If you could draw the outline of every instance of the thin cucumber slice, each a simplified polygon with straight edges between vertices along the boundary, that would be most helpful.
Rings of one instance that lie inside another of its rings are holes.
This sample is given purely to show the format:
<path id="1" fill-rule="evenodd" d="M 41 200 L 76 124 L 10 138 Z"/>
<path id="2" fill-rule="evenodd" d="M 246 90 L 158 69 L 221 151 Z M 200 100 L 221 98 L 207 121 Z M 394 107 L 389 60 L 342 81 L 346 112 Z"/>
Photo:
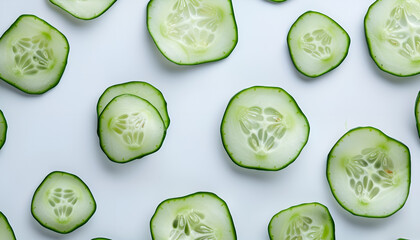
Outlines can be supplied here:
<path id="1" fill-rule="evenodd" d="M 56 171 L 49 174 L 42 182 L 36 190 L 32 199 L 31 210 L 33 217 L 44 227 L 53 231 L 63 234 L 69 233 L 84 225 L 92 216 L 96 210 L 96 202 L 91 192 L 86 184 L 78 177 L 69 173 Z"/>
<path id="2" fill-rule="evenodd" d="M 328 155 L 327 170 L 327 177 L 332 193 L 340 205 L 345 209 L 354 215 L 366 217 L 379 218 L 387 217 L 393 214 L 403 207 L 408 197 L 411 180 L 411 172 L 410 153 L 408 148 L 402 143 L 386 135 L 378 129 L 371 127 L 359 127 L 351 130 L 338 140 Z"/>
<path id="3" fill-rule="evenodd" d="M 221 126 L 221 134 L 224 147 L 231 159 L 238 165 L 247 168 L 266 170 L 279 170 L 287 166 L 295 160 L 298 156 L 307 142 L 309 134 L 309 124 L 305 116 L 291 95 L 281 88 L 273 87 L 255 86 L 241 91 L 234 96 L 230 101 L 224 114 Z"/>
<path id="4" fill-rule="evenodd" d="M 2 148 L 5 143 L 7 134 L 7 129 L 8 127 L 7 122 L 2 111 L 0 109 L 0 149 Z"/>
<path id="5" fill-rule="evenodd" d="M 235 240 L 237 239 L 233 220 L 227 205 L 223 200 L 213 193 L 205 192 L 198 192 L 193 194 L 177 198 L 168 199 L 159 204 L 151 220 L 150 225 L 151 234 L 153 240 L 184 239 L 182 240 L 212 239 Z"/>
<path id="6" fill-rule="evenodd" d="M 43 20 L 33 15 L 21 15 L 3 35 L 0 39 L 0 74 L 0 78 L 24 92 L 31 94 L 40 94 L 45 92 L 56 86 L 59 82 L 62 76 L 66 66 L 69 52 L 69 45 L 65 36 L 55 28 Z"/>
<path id="7" fill-rule="evenodd" d="M 309 240 L 317 239 L 322 240 L 335 240 L 335 228 L 333 219 L 327 207 L 319 203 L 315 202 L 313 203 L 307 203 L 291 207 L 281 211 L 272 217 L 268 227 L 269 236 L 271 240 L 290 240 L 292 239 Z"/>
<path id="8" fill-rule="evenodd" d="M 149 32 L 158 48 L 167 59 L 177 64 L 184 65 L 189 65 L 215 61 L 228 57 L 235 47 L 238 39 L 237 27 L 235 19 L 231 0 L 150 0 L 147 7 L 147 25 Z"/>
<path id="9" fill-rule="evenodd" d="M 416 125 L 419 137 L 420 137 L 420 91 L 419 91 L 416 99 L 415 108 L 415 113 Z"/>
<path id="10" fill-rule="evenodd" d="M 94 238 L 91 240 L 112 240 L 108 238 L 98 237 L 100 238 Z"/>
<path id="11" fill-rule="evenodd" d="M 402 77 L 415 75 L 420 73 L 420 49 L 418 46 L 418 33 L 420 30 L 420 1 L 396 0 L 376 0 L 369 8 L 366 14 L 364 22 L 366 38 L 371 57 L 380 69 L 391 74 Z"/>
<path id="12" fill-rule="evenodd" d="M 165 124 L 165 127 L 168 128 L 170 121 L 167 110 L 167 104 L 163 95 L 159 90 L 150 84 L 145 82 L 139 81 L 130 82 L 114 85 L 106 89 L 99 99 L 97 106 L 97 111 L 98 117 L 107 104 L 114 98 L 120 95 L 125 94 L 130 94 L 135 95 L 144 99 L 151 103 L 159 112 Z"/>
<path id="13" fill-rule="evenodd" d="M 15 240 L 16 238 L 13 230 L 5 215 L 1 212 L 0 213 L 0 239 L 3 240 Z"/>
<path id="14" fill-rule="evenodd" d="M 336 22 L 329 17 L 321 13 L 313 11 L 308 11 L 301 15 L 295 22 L 290 29 L 287 37 L 287 41 L 290 54 L 293 63 L 299 72 L 309 77 L 317 77 L 326 73 L 338 67 L 344 60 L 348 53 L 350 42 L 350 38 L 346 31 Z"/>
<path id="15" fill-rule="evenodd" d="M 88 20 L 96 18 L 100 16 L 110 8 L 117 0 L 50 0 L 51 3 L 59 7 L 73 16 L 80 19 L 84 20 Z"/>
<path id="16" fill-rule="evenodd" d="M 142 157 L 152 153 L 160 149 L 166 134 L 166 129 L 163 121 L 159 113 L 154 106 L 144 99 L 134 95 L 128 94 L 124 94 L 116 97 L 108 104 L 99 116 L 98 125 L 98 132 L 101 148 L 110 160 L 119 163 L 125 163 Z"/>

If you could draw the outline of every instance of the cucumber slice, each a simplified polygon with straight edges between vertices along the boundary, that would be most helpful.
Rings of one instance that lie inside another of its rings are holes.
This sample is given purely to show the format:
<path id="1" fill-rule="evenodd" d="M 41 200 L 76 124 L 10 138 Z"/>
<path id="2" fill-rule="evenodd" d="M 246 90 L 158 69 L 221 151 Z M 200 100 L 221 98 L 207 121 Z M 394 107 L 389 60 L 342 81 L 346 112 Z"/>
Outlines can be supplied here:
<path id="1" fill-rule="evenodd" d="M 199 239 L 206 240 L 218 239 L 229 240 L 237 240 L 236 233 L 233 221 L 227 205 L 223 200 L 213 193 L 205 192 L 197 192 L 183 197 L 168 199 L 159 204 L 151 220 L 150 225 L 151 234 L 153 240 L 165 240 L 172 239 L 195 240 Z"/>
<path id="2" fill-rule="evenodd" d="M 50 0 L 51 3 L 59 7 L 73 16 L 80 19 L 84 20 L 88 20 L 96 18 L 100 16 L 110 8 L 117 0 Z"/>
<path id="3" fill-rule="evenodd" d="M 350 38 L 346 31 L 336 22 L 329 17 L 321 13 L 313 11 L 307 11 L 299 17 L 291 27 L 287 37 L 287 41 L 290 55 L 293 63 L 299 72 L 309 77 L 317 77 L 326 73 L 338 67 L 344 60 L 348 53 L 350 42 Z"/>
<path id="4" fill-rule="evenodd" d="M 100 238 L 94 238 L 91 240 L 111 240 L 111 239 L 99 237 Z"/>
<path id="5" fill-rule="evenodd" d="M 378 0 L 372 4 L 366 14 L 364 22 L 365 29 L 365 33 L 371 57 L 380 69 L 388 73 L 398 76 L 411 76 L 420 73 L 420 49 L 418 46 L 418 33 L 420 30 L 420 1 L 392 0 Z"/>
<path id="6" fill-rule="evenodd" d="M 2 53 L 0 57 L 0 78 L 24 92 L 31 94 L 40 94 L 45 92 L 56 86 L 59 82 L 62 76 L 66 66 L 69 52 L 69 45 L 65 36 L 55 28 L 43 20 L 33 15 L 21 15 L 2 36 L 0 39 L 0 52 Z"/>
<path id="7" fill-rule="evenodd" d="M 31 211 L 34 218 L 44 227 L 53 231 L 64 234 L 71 232 L 83 225 L 90 219 L 96 210 L 96 203 L 94 198 L 87 185 L 77 176 L 66 172 L 55 171 L 50 173 L 42 182 L 36 190 L 33 196 L 31 207 Z"/>
<path id="8" fill-rule="evenodd" d="M 345 209 L 351 213 L 358 216 L 378 218 L 388 217 L 396 212 L 403 207 L 408 197 L 411 179 L 410 153 L 408 148 L 402 143 L 386 135 L 378 129 L 371 127 L 359 127 L 349 131 L 342 137 L 337 142 L 328 155 L 327 170 L 327 177 L 332 193 L 340 205 Z"/>
<path id="9" fill-rule="evenodd" d="M 7 134 L 7 129 L 8 127 L 7 122 L 2 111 L 0 109 L 0 149 L 2 148 L 5 143 Z"/>
<path id="10" fill-rule="evenodd" d="M 1 212 L 0 213 L 0 239 L 3 240 L 15 240 L 16 238 L 12 228 L 11 227 L 5 215 Z"/>
<path id="11" fill-rule="evenodd" d="M 228 57 L 235 47 L 238 39 L 237 27 L 235 19 L 231 0 L 150 0 L 147 7 L 147 26 L 150 34 L 161 53 L 169 60 L 177 64 L 184 65 L 189 65 L 215 61 Z"/>
<path id="12" fill-rule="evenodd" d="M 271 240 L 290 240 L 292 239 L 309 240 L 317 239 L 322 240 L 335 240 L 335 231 L 334 222 L 327 207 L 319 203 L 315 202 L 313 203 L 306 203 L 299 205 L 293 206 L 287 209 L 281 211 L 272 217 L 268 227 L 269 236 Z"/>
<path id="13" fill-rule="evenodd" d="M 128 94 L 124 94 L 114 98 L 105 108 L 99 117 L 98 128 L 98 132 L 101 148 L 110 160 L 119 163 L 125 163 L 152 153 L 158 150 L 162 144 L 166 134 L 166 129 L 163 121 L 159 113 L 154 106 L 144 99 L 134 95 Z"/>
<path id="14" fill-rule="evenodd" d="M 415 113 L 416 125 L 419 137 L 420 137 L 420 91 L 419 91 L 416 99 L 415 108 Z"/>
<path id="15" fill-rule="evenodd" d="M 106 89 L 99 99 L 97 106 L 97 111 L 98 117 L 107 104 L 114 98 L 120 95 L 125 94 L 130 94 L 135 95 L 144 99 L 151 103 L 159 112 L 165 124 L 165 127 L 168 128 L 170 121 L 167 110 L 167 104 L 161 92 L 156 88 L 150 84 L 145 82 L 138 81 L 129 82 L 115 85 L 114 85 Z"/>
<path id="16" fill-rule="evenodd" d="M 264 170 L 279 170 L 287 166 L 295 160 L 298 156 L 307 142 L 309 134 L 309 124 L 305 116 L 293 98 L 285 90 L 275 87 L 254 86 L 241 91 L 234 96 L 230 101 L 224 114 L 221 126 L 221 134 L 224 147 L 232 161 L 241 167 Z"/>

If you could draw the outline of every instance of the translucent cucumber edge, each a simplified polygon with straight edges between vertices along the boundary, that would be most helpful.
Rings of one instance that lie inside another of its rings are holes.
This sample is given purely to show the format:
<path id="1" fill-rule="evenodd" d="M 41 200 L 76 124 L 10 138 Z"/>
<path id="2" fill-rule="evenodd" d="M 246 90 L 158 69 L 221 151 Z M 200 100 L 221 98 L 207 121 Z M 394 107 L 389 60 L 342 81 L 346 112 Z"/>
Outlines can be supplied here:
<path id="1" fill-rule="evenodd" d="M 102 141 L 100 135 L 100 127 L 101 129 L 100 119 L 104 111 L 103 110 L 102 112 L 97 119 L 98 124 L 97 125 L 97 133 L 99 140 L 100 147 L 107 157 L 111 161 L 116 163 L 123 164 L 139 159 L 156 152 L 161 148 L 166 137 L 167 131 L 166 127 L 165 129 L 164 127 L 164 131 L 162 140 L 159 145 L 156 149 L 150 152 L 131 158 L 124 161 L 118 161 L 108 156 L 107 152 L 104 147 L 103 148 Z M 161 120 L 164 126 L 165 126 L 164 122 L 161 115 L 160 116 L 159 112 L 151 103 L 144 99 L 138 96 L 131 94 L 123 94 L 115 97 L 105 106 L 104 110 L 106 109 L 111 102 L 117 98 L 123 95 L 129 95 L 134 96 L 143 100 L 150 104 L 158 113 Z"/>
<path id="2" fill-rule="evenodd" d="M 5 215 L 0 211 L 0 219 L 3 219 L 7 225 L 6 227 L 9 231 L 11 234 L 13 240 L 17 239 L 16 238 L 15 234 L 12 227 L 11 227 L 10 223 Z"/>
<path id="3" fill-rule="evenodd" d="M 420 136 L 420 91 L 419 91 L 416 98 L 414 113 L 415 113 L 416 126 L 419 138 Z M 1 145 L 0 147 L 1 149 Z"/>
<path id="4" fill-rule="evenodd" d="M 238 29 L 236 20 L 233 7 L 233 4 L 231 0 L 225 0 L 229 2 L 233 20 L 235 32 L 235 41 L 232 47 L 229 51 L 227 51 L 225 55 L 219 58 L 217 58 L 205 61 L 201 61 L 192 63 L 183 63 L 177 62 L 171 59 L 167 56 L 166 56 L 157 43 L 154 36 L 153 35 L 150 30 L 149 25 L 149 20 L 150 18 L 149 13 L 149 9 L 152 5 L 154 1 L 159 1 L 157 0 L 149 0 L 146 10 L 146 24 L 148 32 L 156 46 L 163 56 L 169 61 L 178 65 L 187 65 L 185 66 L 192 65 L 197 65 L 211 62 L 215 62 L 226 58 L 231 54 L 236 47 L 238 42 Z"/>
<path id="5" fill-rule="evenodd" d="M 383 0 L 377 0 L 371 4 L 366 13 L 364 19 L 364 29 L 365 37 L 370 56 L 375 63 L 379 69 L 389 74 L 399 77 L 409 77 L 417 75 L 420 73 L 420 70 L 417 72 L 410 74 L 398 74 L 394 72 L 388 70 L 382 66 L 381 65 L 376 59 L 376 57 L 372 50 L 372 45 L 374 44 L 370 42 L 367 29 L 367 23 L 371 9 L 377 4 Z"/>
<path id="6" fill-rule="evenodd" d="M 8 126 L 7 121 L 2 111 L 0 109 L 0 120 L 3 119 L 4 121 L 4 127 L 5 127 L 4 131 L 3 136 L 0 136 L 0 150 L 3 147 L 6 141 L 7 135 Z"/>
<path id="7" fill-rule="evenodd" d="M 360 129 L 364 129 L 368 128 L 377 131 L 386 138 L 394 141 L 400 145 L 407 150 L 408 153 L 410 153 L 409 149 L 406 145 L 399 141 L 387 135 L 380 130 L 374 127 L 370 126 L 366 126 L 362 127 L 357 127 L 350 130 L 345 133 L 334 145 L 328 154 L 327 161 L 326 171 L 326 175 L 330 190 L 332 194 L 341 207 L 342 207 L 347 211 L 353 215 L 361 217 L 372 218 L 385 218 L 390 216 L 394 214 L 400 210 L 405 204 L 409 196 L 411 184 L 411 154 L 409 154 L 408 164 L 408 168 L 409 172 L 408 179 L 409 179 L 407 195 L 401 206 L 394 211 L 389 214 L 385 215 L 378 216 L 374 215 L 369 215 L 359 214 L 355 213 L 345 206 L 339 199 L 334 192 L 331 186 L 331 180 L 328 173 L 329 171 L 329 165 L 332 153 L 335 148 L 336 148 L 343 138 L 345 138 L 347 134 Z"/>
<path id="8" fill-rule="evenodd" d="M 99 17 L 105 13 L 108 9 L 112 7 L 112 5 L 118 0 L 113 0 L 103 11 L 98 14 L 93 16 L 93 17 L 88 18 L 84 18 L 79 16 L 76 14 L 69 11 L 63 6 L 58 3 L 55 2 L 55 0 L 49 0 L 52 4 L 58 7 L 69 14 L 76 18 L 83 20 L 91 20 Z"/>
<path id="9" fill-rule="evenodd" d="M 242 90 L 234 95 L 230 100 L 225 110 L 222 120 L 220 128 L 220 132 L 223 146 L 229 157 L 235 164 L 241 167 L 249 169 L 265 171 L 277 171 L 281 170 L 285 168 L 291 164 L 297 159 L 309 140 L 310 130 L 310 125 L 308 120 L 306 116 L 301 109 L 294 98 L 286 91 L 283 88 L 271 86 L 254 86 Z M 231 155 L 231 153 L 228 149 L 227 145 L 224 140 L 224 136 L 223 127 L 224 124 L 227 111 L 231 105 L 234 99 L 243 92 L 254 88 L 266 88 L 280 90 L 286 94 L 292 101 L 291 102 L 295 104 L 297 108 L 297 112 L 301 114 L 303 117 L 308 127 L 307 135 L 306 139 L 301 148 L 298 152 L 295 157 L 290 160 L 289 162 L 282 166 L 278 168 L 263 168 L 243 165 L 239 164 Z"/>
<path id="10" fill-rule="evenodd" d="M 149 226 L 150 226 L 150 229 L 152 240 L 155 240 L 153 232 L 153 228 L 152 223 L 153 225 L 153 220 L 157 214 L 162 205 L 172 201 L 187 199 L 188 197 L 192 197 L 196 195 L 209 195 L 221 201 L 222 205 L 228 213 L 231 226 L 233 231 L 232 234 L 234 235 L 234 239 L 237 239 L 237 234 L 232 215 L 229 208 L 227 204 L 224 200 L 214 193 L 212 192 L 201 191 L 179 197 L 169 198 L 163 201 L 157 206 L 155 211 L 152 217 L 151 218 Z"/>
<path id="11" fill-rule="evenodd" d="M 68 40 L 63 33 L 62 33 L 56 28 L 44 20 L 40 18 L 35 15 L 27 14 L 21 14 L 15 21 L 3 34 L 0 38 L 0 42 L 2 40 L 4 36 L 14 29 L 15 25 L 24 17 L 32 17 L 37 19 L 48 25 L 49 27 L 53 29 L 65 40 L 66 46 L 68 50 L 64 60 L 63 62 L 63 66 L 61 72 L 57 75 L 57 79 L 47 88 L 42 91 L 37 91 L 33 92 L 26 89 L 20 87 L 15 84 L 13 84 L 13 82 L 3 78 L 0 72 L 0 79 L 25 93 L 37 95 L 42 94 L 50 90 L 56 86 L 57 86 L 60 81 L 65 70 L 68 62 L 68 58 L 70 50 L 70 46 Z"/>
<path id="12" fill-rule="evenodd" d="M 126 82 L 113 85 L 108 87 L 101 95 L 98 100 L 96 108 L 97 110 L 97 115 L 99 116 L 102 112 L 99 111 L 99 104 L 101 101 L 106 92 L 115 87 L 123 86 L 127 84 L 138 83 L 145 84 L 151 87 L 155 90 L 156 90 L 158 94 L 159 94 L 163 101 L 164 102 L 165 110 L 168 120 L 167 122 L 164 121 L 165 124 L 164 124 L 167 129 L 170 125 L 171 120 L 167 110 L 167 103 L 162 92 L 151 84 L 144 81 L 128 81 L 130 82 Z M 161 115 L 162 119 L 163 121 L 163 117 Z M 159 114 L 161 113 L 158 110 Z"/>
<path id="13" fill-rule="evenodd" d="M 346 58 L 348 54 L 351 43 L 351 39 L 349 35 L 344 28 L 333 19 L 330 17 L 322 13 L 315 11 L 306 11 L 306 12 L 299 16 L 289 29 L 287 36 L 287 43 L 290 57 L 297 71 L 306 76 L 311 78 L 315 78 L 323 75 L 337 68 Z M 342 58 L 338 63 L 322 73 L 314 75 L 311 75 L 306 73 L 299 68 L 293 56 L 291 48 L 289 42 L 289 38 L 291 31 L 295 25 L 299 22 L 299 20 L 303 17 L 309 13 L 313 13 L 318 14 L 324 16 L 329 19 L 339 28 L 344 32 L 348 40 L 348 44 L 345 52 Z"/>
<path id="14" fill-rule="evenodd" d="M 62 171 L 54 171 L 50 173 L 49 173 L 39 185 L 35 191 L 32 198 L 31 205 L 31 214 L 40 225 L 48 229 L 61 234 L 66 234 L 74 231 L 80 227 L 87 223 L 94 214 L 96 212 L 97 206 L 96 201 L 92 193 L 89 188 L 84 181 L 74 174 Z M 41 219 L 37 218 L 33 211 L 34 201 L 34 199 L 36 195 L 39 191 L 45 182 L 48 181 L 50 176 L 59 173 L 57 174 L 69 175 L 79 180 L 86 189 L 89 194 L 90 198 L 93 199 L 93 209 L 89 216 L 85 219 L 78 225 L 67 231 L 58 231 L 58 230 L 51 227 L 47 226 L 43 223 Z"/>
<path id="15" fill-rule="evenodd" d="M 314 205 L 319 206 L 325 209 L 328 214 L 329 218 L 330 219 L 332 224 L 333 240 L 335 240 L 335 223 L 333 218 L 328 208 L 324 205 L 318 202 L 312 202 L 308 203 L 304 203 L 292 206 L 288 208 L 282 210 L 275 214 L 271 219 L 268 225 L 268 232 L 270 239 L 271 240 L 273 239 L 271 232 L 271 227 L 270 227 L 273 221 L 276 217 L 282 213 L 297 207 L 303 206 Z"/>

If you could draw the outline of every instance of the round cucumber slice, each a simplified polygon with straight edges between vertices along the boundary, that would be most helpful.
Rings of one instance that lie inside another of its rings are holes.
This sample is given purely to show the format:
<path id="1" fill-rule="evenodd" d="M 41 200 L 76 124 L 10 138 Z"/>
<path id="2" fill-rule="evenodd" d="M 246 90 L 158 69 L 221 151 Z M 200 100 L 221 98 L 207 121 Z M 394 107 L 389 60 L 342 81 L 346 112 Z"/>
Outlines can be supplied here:
<path id="1" fill-rule="evenodd" d="M 80 19 L 84 20 L 88 20 L 93 19 L 98 17 L 108 10 L 117 0 L 50 0 L 51 3 L 59 7 L 73 16 Z"/>
<path id="2" fill-rule="evenodd" d="M 234 224 L 229 210 L 227 205 L 223 200 L 213 193 L 205 192 L 198 192 L 193 194 L 177 198 L 168 199 L 159 204 L 151 220 L 150 225 L 151 234 L 153 240 L 165 240 L 172 239 L 195 240 L 199 239 L 206 240 L 216 239 L 233 240 L 237 240 Z"/>
<path id="3" fill-rule="evenodd" d="M 2 148 L 5 143 L 7 134 L 7 129 L 8 127 L 7 122 L 2 111 L 0 109 L 0 149 Z"/>
<path id="4" fill-rule="evenodd" d="M 0 239 L 3 240 L 15 240 L 16 238 L 13 230 L 5 215 L 1 212 L 0 213 Z"/>
<path id="5" fill-rule="evenodd" d="M 344 60 L 348 53 L 350 42 L 350 38 L 346 31 L 336 22 L 329 17 L 321 13 L 313 11 L 307 11 L 299 17 L 291 27 L 287 37 L 287 41 L 290 55 L 293 63 L 299 72 L 309 77 L 317 77 L 326 73 L 338 67 Z"/>
<path id="6" fill-rule="evenodd" d="M 420 49 L 418 45 L 418 33 L 420 30 L 420 1 L 383 0 L 376 0 L 369 8 L 366 14 L 364 22 L 365 29 L 365 33 L 371 57 L 379 68 L 384 71 L 391 74 L 402 77 L 415 75 L 420 73 Z"/>
<path id="7" fill-rule="evenodd" d="M 238 39 L 237 27 L 235 19 L 231 0 L 150 0 L 147 7 L 147 27 L 149 32 L 158 48 L 167 59 L 177 64 L 184 65 L 189 65 L 215 61 L 228 57 L 235 47 Z"/>
<path id="8" fill-rule="evenodd" d="M 49 90 L 58 84 L 62 76 L 66 66 L 69 52 L 69 45 L 65 36 L 52 26 L 43 20 L 33 15 L 21 15 L 3 35 L 0 39 L 0 52 L 2 53 L 0 57 L 0 78 L 24 92 L 31 94 L 40 94 Z"/>
<path id="9" fill-rule="evenodd" d="M 128 94 L 123 94 L 114 98 L 105 108 L 99 116 L 98 128 L 98 132 L 101 148 L 110 160 L 119 163 L 125 163 L 142 157 L 157 151 L 161 146 L 166 134 L 166 129 L 163 121 L 159 113 L 154 106 L 144 99 L 134 95 Z"/>
<path id="10" fill-rule="evenodd" d="M 221 134 L 224 147 L 232 161 L 241 167 L 264 170 L 279 170 L 287 166 L 295 160 L 298 156 L 307 142 L 309 134 L 309 124 L 305 116 L 293 98 L 285 90 L 275 87 L 254 86 L 241 91 L 234 96 L 230 101 L 224 114 L 221 126 Z"/>
<path id="11" fill-rule="evenodd" d="M 291 239 L 310 240 L 316 239 L 323 240 L 335 240 L 335 229 L 334 222 L 327 207 L 319 203 L 315 202 L 313 203 L 306 203 L 299 205 L 293 206 L 287 209 L 281 211 L 272 217 L 268 227 L 269 236 L 271 240 L 293 240 Z"/>
<path id="12" fill-rule="evenodd" d="M 107 104 L 114 98 L 120 95 L 125 94 L 130 94 L 135 95 L 144 99 L 151 103 L 159 112 L 165 124 L 165 127 L 168 128 L 170 121 L 167 110 L 167 104 L 163 95 L 159 90 L 150 84 L 145 82 L 139 81 L 130 82 L 114 85 L 106 89 L 99 99 L 97 106 L 97 111 L 98 117 Z"/>
<path id="13" fill-rule="evenodd" d="M 379 218 L 387 217 L 393 214 L 403 207 L 408 197 L 411 179 L 410 153 L 408 148 L 402 143 L 386 135 L 378 129 L 371 127 L 359 127 L 349 131 L 342 137 L 338 141 L 334 146 L 328 155 L 327 170 L 327 177 L 332 193 L 340 205 L 345 209 L 354 215 L 366 217 Z"/>
<path id="14" fill-rule="evenodd" d="M 56 171 L 49 174 L 42 182 L 36 190 L 32 199 L 31 210 L 33 216 L 40 224 L 46 228 L 59 233 L 64 234 L 71 232 L 83 225 L 89 220 L 96 210 L 96 202 L 91 192 L 86 184 L 77 176 L 66 172 Z"/>
<path id="15" fill-rule="evenodd" d="M 415 116 L 417 129 L 419 137 L 420 137 L 420 91 L 419 91 L 416 99 L 415 108 Z"/>

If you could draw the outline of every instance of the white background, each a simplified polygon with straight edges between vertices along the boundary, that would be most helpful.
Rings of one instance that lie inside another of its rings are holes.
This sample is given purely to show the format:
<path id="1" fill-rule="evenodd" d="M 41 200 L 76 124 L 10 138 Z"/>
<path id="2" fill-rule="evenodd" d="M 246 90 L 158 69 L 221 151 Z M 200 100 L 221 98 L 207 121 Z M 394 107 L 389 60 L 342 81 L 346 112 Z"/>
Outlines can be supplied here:
<path id="1" fill-rule="evenodd" d="M 275 213 L 293 205 L 317 201 L 328 207 L 335 221 L 337 239 L 391 240 L 400 237 L 419 239 L 420 192 L 419 187 L 419 138 L 416 131 L 414 115 L 414 104 L 420 85 L 420 76 L 398 78 L 380 71 L 369 56 L 364 34 L 363 18 L 372 0 L 339 1 L 335 0 L 291 0 L 278 4 L 263 0 L 233 0 L 239 35 L 238 45 L 226 60 L 195 66 L 178 66 L 164 58 L 154 44 L 146 28 L 146 0 L 119 0 L 100 18 L 89 21 L 78 20 L 44 0 L 0 0 L 0 32 L 4 33 L 20 14 L 35 14 L 60 30 L 70 41 L 70 53 L 67 67 L 59 85 L 43 95 L 30 96 L 0 81 L 0 107 L 6 116 L 9 126 L 6 144 L 0 151 L 0 209 L 8 218 L 19 240 L 75 239 L 80 240 L 101 236 L 119 240 L 150 240 L 149 221 L 159 203 L 168 198 L 183 196 L 198 191 L 212 191 L 226 201 L 231 211 L 239 240 L 256 240 L 269 239 L 267 231 L 268 222 Z M 376 127 L 407 145 L 412 153 L 412 182 L 410 195 L 404 207 L 394 215 L 385 219 L 370 219 L 353 216 L 338 205 L 331 193 L 325 175 L 327 154 L 336 141 L 347 131 L 355 127 L 368 125 Z M 221 120 L 228 101 L 238 91 L 254 85 L 278 86 L 284 89 L 294 97 L 307 117 L 311 127 L 309 140 L 298 159 L 288 167 L 278 172 L 267 172 L 240 168 L 230 160 L 222 146 L 219 129 Z M 167 100 L 171 124 L 162 148 L 157 152 L 142 159 L 125 164 L 117 164 L 110 161 L 100 149 L 96 132 L 96 103 L 102 92 L 109 86 L 130 80 L 145 80 L 160 89 Z M 319 11 L 336 20 L 351 36 L 351 44 L 348 56 L 338 68 L 327 74 L 315 79 L 306 78 L 295 70 L 288 54 L 286 35 L 293 22 L 307 10 Z M 46 175 L 55 170 L 71 172 L 82 178 L 92 191 L 97 201 L 97 211 L 88 223 L 70 234 L 62 235 L 43 228 L 31 217 L 30 206 L 33 192 Z"/>

